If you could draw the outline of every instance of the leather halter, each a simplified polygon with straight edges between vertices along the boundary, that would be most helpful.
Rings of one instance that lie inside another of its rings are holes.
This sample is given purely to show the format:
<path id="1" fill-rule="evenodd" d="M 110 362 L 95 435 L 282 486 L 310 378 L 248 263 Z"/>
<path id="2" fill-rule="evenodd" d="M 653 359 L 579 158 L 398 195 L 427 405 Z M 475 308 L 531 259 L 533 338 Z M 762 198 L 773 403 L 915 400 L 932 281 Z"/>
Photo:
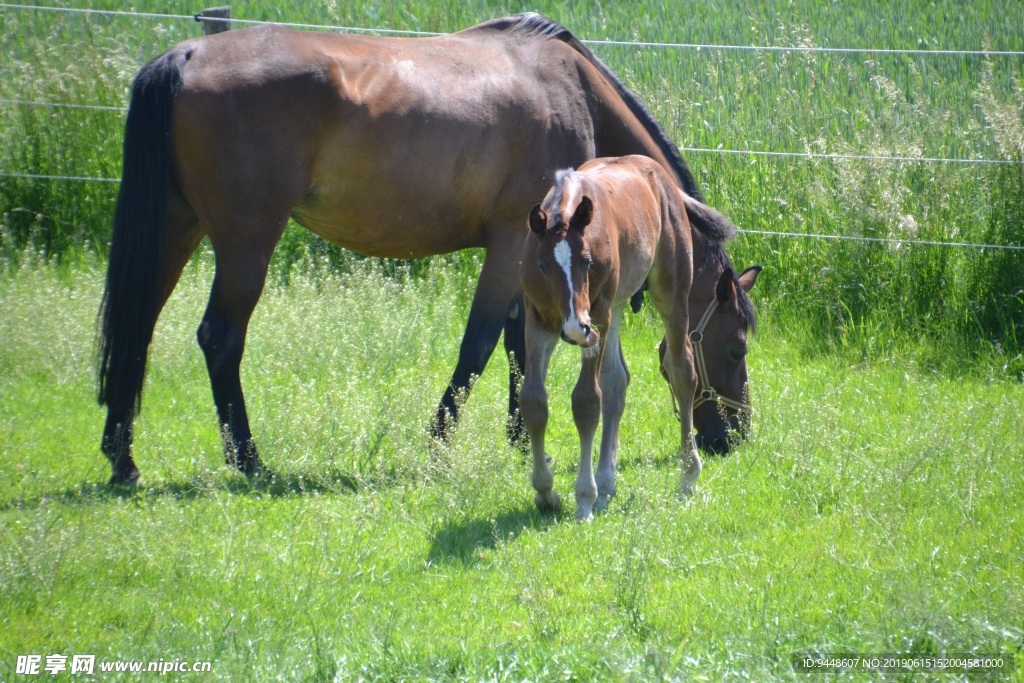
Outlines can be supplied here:
<path id="1" fill-rule="evenodd" d="M 752 407 L 744 403 L 733 400 L 718 393 L 710 384 L 704 354 L 702 347 L 704 331 L 710 319 L 718 307 L 718 301 L 716 297 L 709 305 L 695 328 L 689 334 L 689 338 L 694 351 L 694 358 L 699 380 L 698 391 L 692 405 L 692 410 L 696 410 L 700 406 L 708 402 L 714 402 L 742 413 L 753 413 Z"/>

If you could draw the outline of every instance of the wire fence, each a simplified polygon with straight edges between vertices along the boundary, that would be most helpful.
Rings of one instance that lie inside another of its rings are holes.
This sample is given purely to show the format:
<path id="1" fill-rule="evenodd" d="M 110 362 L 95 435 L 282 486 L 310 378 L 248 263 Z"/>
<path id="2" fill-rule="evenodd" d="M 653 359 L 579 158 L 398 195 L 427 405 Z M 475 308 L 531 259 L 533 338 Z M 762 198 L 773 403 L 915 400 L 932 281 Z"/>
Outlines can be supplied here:
<path id="1" fill-rule="evenodd" d="M 943 49 L 842 48 L 807 46 L 769 46 L 603 40 L 583 39 L 584 44 L 649 48 L 734 51 L 938 56 L 1024 57 L 1024 51 L 999 50 Z M 445 34 L 422 31 L 264 21 L 191 15 L 137 12 L 0 3 L 0 9 L 95 15 L 134 19 L 161 19 L 251 25 L 273 24 L 299 29 L 323 30 L 352 33 L 431 37 Z M 1024 165 L 1024 160 L 917 157 L 882 155 L 866 155 L 686 147 L 680 147 L 680 152 L 706 154 L 745 155 L 754 157 L 909 163 L 1006 165 L 1013 166 Z M 1024 246 L 916 240 L 757 230 L 739 230 L 741 234 L 808 239 L 821 239 L 858 242 L 957 248 L 1024 251 Z M 124 113 L 128 108 L 102 105 L 0 98 L 0 104 L 7 105 L 104 111 Z M 78 182 L 119 183 L 119 178 L 22 173 L 0 170 L 0 177 L 19 179 Z"/>
<path id="2" fill-rule="evenodd" d="M 972 49 L 908 49 L 886 48 L 855 48 L 808 46 L 766 46 L 634 41 L 625 41 L 605 39 L 582 39 L 584 44 L 652 48 L 711 50 L 851 54 L 934 55 L 985 56 L 1024 56 L 1024 51 Z M 30 10 L 136 18 L 147 18 L 185 20 L 201 22 L 253 25 L 273 24 L 292 28 L 337 31 L 341 32 L 432 37 L 446 34 L 436 32 L 299 23 L 278 22 L 202 16 L 198 13 L 189 15 L 136 12 L 0 3 L 0 9 Z"/>

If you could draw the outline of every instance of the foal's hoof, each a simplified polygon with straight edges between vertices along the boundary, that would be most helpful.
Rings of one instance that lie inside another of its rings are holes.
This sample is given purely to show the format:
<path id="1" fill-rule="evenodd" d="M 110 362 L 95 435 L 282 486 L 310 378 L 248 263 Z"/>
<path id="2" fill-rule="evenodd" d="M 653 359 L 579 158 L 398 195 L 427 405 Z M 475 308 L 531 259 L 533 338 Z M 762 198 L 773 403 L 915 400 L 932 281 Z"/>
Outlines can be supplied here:
<path id="1" fill-rule="evenodd" d="M 535 496 L 535 503 L 539 511 L 544 514 L 559 514 L 561 511 L 561 501 L 559 496 L 555 491 L 550 491 L 545 494 L 539 493 Z"/>
<path id="2" fill-rule="evenodd" d="M 583 506 L 579 506 L 575 515 L 575 519 L 577 522 L 584 523 L 593 521 L 594 517 L 593 509 Z"/>

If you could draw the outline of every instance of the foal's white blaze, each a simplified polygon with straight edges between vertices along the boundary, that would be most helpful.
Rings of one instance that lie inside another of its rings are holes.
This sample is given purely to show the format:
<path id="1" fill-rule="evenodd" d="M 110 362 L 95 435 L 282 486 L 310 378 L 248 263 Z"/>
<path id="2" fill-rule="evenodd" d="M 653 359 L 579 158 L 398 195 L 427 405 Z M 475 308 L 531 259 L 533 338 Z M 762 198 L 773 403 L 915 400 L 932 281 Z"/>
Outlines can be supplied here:
<path id="1" fill-rule="evenodd" d="M 589 316 L 584 316 L 588 319 L 582 322 L 574 307 L 574 291 L 571 267 L 571 249 L 566 240 L 562 240 L 555 245 L 554 252 L 555 258 L 565 275 L 569 294 L 569 315 L 563 322 L 562 332 L 567 338 L 580 345 L 585 345 L 590 341 L 587 337 L 587 326 L 589 326 Z"/>

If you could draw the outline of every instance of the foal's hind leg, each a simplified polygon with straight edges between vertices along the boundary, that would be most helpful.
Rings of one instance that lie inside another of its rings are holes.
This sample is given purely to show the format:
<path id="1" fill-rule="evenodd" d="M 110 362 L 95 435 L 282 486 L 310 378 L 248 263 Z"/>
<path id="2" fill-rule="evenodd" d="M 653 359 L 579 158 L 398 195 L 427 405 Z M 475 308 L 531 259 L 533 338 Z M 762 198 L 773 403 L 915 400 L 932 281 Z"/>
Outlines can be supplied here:
<path id="1" fill-rule="evenodd" d="M 248 475 L 264 472 L 251 433 L 239 374 L 249 320 L 263 289 L 271 254 L 286 224 L 282 219 L 258 245 L 238 239 L 214 244 L 216 256 L 216 272 L 207 309 L 197 333 L 198 343 L 204 352 L 221 429 L 226 461 Z"/>
<path id="2" fill-rule="evenodd" d="M 613 310 L 611 325 L 604 341 L 605 349 L 601 364 L 600 380 L 602 421 L 602 433 L 599 460 L 596 477 L 597 490 L 598 494 L 594 509 L 599 512 L 607 510 L 610 500 L 616 493 L 616 480 L 617 457 L 619 445 L 619 429 L 624 409 L 627 388 L 630 382 L 630 376 L 621 350 L 620 329 L 624 305 L 619 305 Z"/>

